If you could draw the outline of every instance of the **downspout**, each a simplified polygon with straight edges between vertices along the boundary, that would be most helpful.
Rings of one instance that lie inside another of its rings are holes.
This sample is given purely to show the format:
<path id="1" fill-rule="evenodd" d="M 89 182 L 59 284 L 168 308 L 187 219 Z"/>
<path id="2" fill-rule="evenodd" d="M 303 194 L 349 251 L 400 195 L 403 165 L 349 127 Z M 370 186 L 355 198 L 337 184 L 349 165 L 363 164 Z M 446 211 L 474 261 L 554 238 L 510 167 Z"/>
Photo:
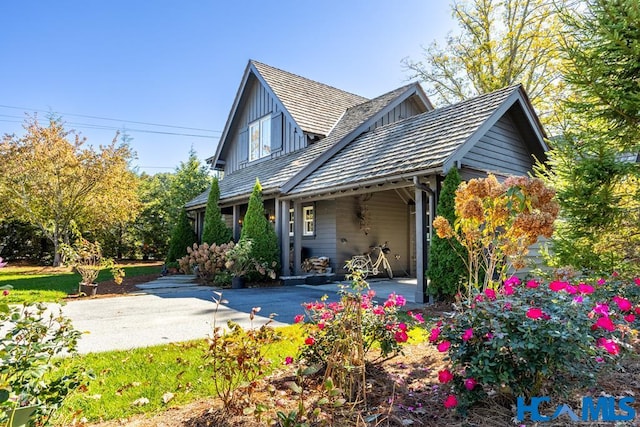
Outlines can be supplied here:
<path id="1" fill-rule="evenodd" d="M 426 286 L 427 283 L 425 275 L 430 260 L 428 259 L 430 246 L 432 239 L 432 227 L 429 223 L 428 227 L 429 231 L 428 247 L 421 245 L 423 249 L 427 252 L 421 255 L 423 260 L 426 260 L 425 264 L 422 269 L 417 269 L 416 273 L 418 288 L 416 291 L 416 302 L 422 302 L 427 291 Z M 435 216 L 435 193 L 429 186 L 419 181 L 419 177 L 414 176 L 413 179 L 415 189 L 422 191 L 428 194 L 429 206 L 429 220 L 432 222 Z M 434 296 L 429 293 L 428 303 L 433 304 L 434 302 Z M 424 235 L 420 237 L 424 240 Z M 422 215 L 422 210 L 419 214 Z"/>

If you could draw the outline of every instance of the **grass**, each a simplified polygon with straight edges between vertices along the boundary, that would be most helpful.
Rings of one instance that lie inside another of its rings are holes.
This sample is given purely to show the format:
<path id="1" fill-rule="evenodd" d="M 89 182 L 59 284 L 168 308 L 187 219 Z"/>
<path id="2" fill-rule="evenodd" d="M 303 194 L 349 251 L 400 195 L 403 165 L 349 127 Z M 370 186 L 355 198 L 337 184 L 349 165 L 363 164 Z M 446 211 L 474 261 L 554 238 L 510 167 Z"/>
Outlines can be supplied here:
<path id="1" fill-rule="evenodd" d="M 65 362 L 64 369 L 80 366 L 92 370 L 96 377 L 85 390 L 70 397 L 55 416 L 54 425 L 71 425 L 74 419 L 86 418 L 90 422 L 123 418 L 140 413 L 153 413 L 192 402 L 198 399 L 214 396 L 213 381 L 214 373 L 205 365 L 203 357 L 206 353 L 207 345 L 205 340 L 186 342 L 131 350 L 94 353 L 75 357 Z M 295 356 L 298 346 L 302 344 L 303 338 L 300 324 L 276 328 L 282 339 L 269 346 L 267 355 L 273 362 L 273 367 L 281 366 L 286 356 Z M 162 402 L 164 393 L 173 393 L 174 397 L 167 403 Z M 141 406 L 133 405 L 135 401 L 142 398 L 148 399 L 149 403 Z"/>
<path id="2" fill-rule="evenodd" d="M 58 302 L 71 293 L 77 292 L 77 288 L 80 281 L 80 275 L 72 272 L 67 268 L 59 268 L 36 266 L 14 266 L 8 265 L 0 270 L 0 286 L 9 285 L 13 288 L 4 302 L 11 303 L 36 302 Z M 125 278 L 143 275 L 160 273 L 161 268 L 158 264 L 148 265 L 135 264 L 129 265 L 120 265 L 125 271 Z M 109 270 L 102 270 L 98 277 L 97 282 L 110 280 L 112 277 Z"/>

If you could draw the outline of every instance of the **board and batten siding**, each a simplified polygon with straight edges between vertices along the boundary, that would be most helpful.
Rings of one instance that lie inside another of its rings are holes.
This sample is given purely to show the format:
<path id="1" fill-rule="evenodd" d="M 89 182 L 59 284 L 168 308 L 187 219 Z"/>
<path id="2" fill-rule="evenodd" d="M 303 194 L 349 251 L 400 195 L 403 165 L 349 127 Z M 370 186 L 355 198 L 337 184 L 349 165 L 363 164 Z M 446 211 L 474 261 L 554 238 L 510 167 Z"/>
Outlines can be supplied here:
<path id="1" fill-rule="evenodd" d="M 293 121 L 287 119 L 287 115 L 282 114 L 283 106 L 275 96 L 256 79 L 252 77 L 247 84 L 244 98 L 238 108 L 231 132 L 231 143 L 227 152 L 223 156 L 225 162 L 225 173 L 228 174 L 256 162 L 268 160 L 305 147 L 306 141 L 302 132 Z M 271 155 L 252 162 L 248 162 L 248 128 L 249 124 L 268 115 L 273 119 L 271 126 L 272 138 L 276 135 L 281 134 L 282 141 L 278 148 L 272 150 Z M 275 132 L 278 127 L 282 128 L 280 132 Z"/>
<path id="2" fill-rule="evenodd" d="M 314 203 L 315 227 L 315 232 L 314 236 L 303 236 L 301 242 L 304 253 L 310 257 L 328 257 L 332 268 L 336 271 L 336 269 L 341 267 L 336 261 L 336 204 L 335 200 L 322 200 Z M 303 204 L 303 206 L 308 206 L 311 204 Z"/>
<path id="3" fill-rule="evenodd" d="M 400 276 L 410 271 L 410 223 L 411 219 L 409 207 L 394 191 L 384 191 L 371 194 L 371 198 L 363 203 L 367 205 L 370 215 L 370 230 L 368 234 L 361 230 L 357 212 L 360 202 L 358 198 L 353 196 L 336 199 L 336 250 L 339 273 L 346 273 L 342 268 L 347 260 L 353 256 L 362 254 L 369 251 L 370 246 L 387 243 L 391 251 L 387 256 L 395 276 Z"/>
<path id="4" fill-rule="evenodd" d="M 392 123 L 423 113 L 425 111 L 419 108 L 415 101 L 410 97 L 391 110 L 377 121 L 367 130 L 370 131 L 382 126 Z"/>
<path id="5" fill-rule="evenodd" d="M 499 172 L 511 175 L 525 175 L 532 169 L 533 163 L 533 159 L 532 155 L 526 147 L 525 143 L 517 130 L 513 121 L 508 115 L 504 115 L 496 124 L 489 129 L 489 130 L 462 159 L 462 165 L 481 170 Z"/>

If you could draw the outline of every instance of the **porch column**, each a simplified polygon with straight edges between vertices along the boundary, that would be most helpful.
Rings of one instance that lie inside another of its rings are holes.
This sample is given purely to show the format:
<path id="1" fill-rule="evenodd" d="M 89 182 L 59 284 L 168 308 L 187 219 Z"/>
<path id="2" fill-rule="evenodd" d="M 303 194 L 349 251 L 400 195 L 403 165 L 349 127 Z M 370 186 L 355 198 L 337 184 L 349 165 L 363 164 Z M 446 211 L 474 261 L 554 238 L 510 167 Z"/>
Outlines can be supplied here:
<path id="1" fill-rule="evenodd" d="M 415 219 L 416 223 L 415 230 L 416 234 L 415 238 L 416 246 L 416 269 L 417 287 L 415 295 L 415 303 L 424 303 L 427 286 L 425 272 L 428 260 L 427 261 L 426 222 L 426 204 L 427 202 L 425 193 L 415 181 L 415 200 L 416 206 Z"/>
<path id="2" fill-rule="evenodd" d="M 280 224 L 276 227 L 276 232 L 279 238 L 281 255 L 282 275 L 286 276 L 291 275 L 290 266 L 290 249 L 289 226 L 289 201 L 278 200 L 276 204 L 276 224 Z"/>
<path id="3" fill-rule="evenodd" d="M 295 200 L 293 204 L 294 212 L 294 228 L 293 249 L 294 253 L 293 258 L 293 271 L 296 276 L 302 274 L 301 266 L 302 262 L 302 230 L 303 232 L 302 206 L 301 202 Z"/>
<path id="4" fill-rule="evenodd" d="M 240 209 L 239 205 L 233 205 L 233 228 L 232 226 L 233 234 L 233 239 L 236 243 L 239 240 L 240 234 L 239 219 L 240 221 Z"/>

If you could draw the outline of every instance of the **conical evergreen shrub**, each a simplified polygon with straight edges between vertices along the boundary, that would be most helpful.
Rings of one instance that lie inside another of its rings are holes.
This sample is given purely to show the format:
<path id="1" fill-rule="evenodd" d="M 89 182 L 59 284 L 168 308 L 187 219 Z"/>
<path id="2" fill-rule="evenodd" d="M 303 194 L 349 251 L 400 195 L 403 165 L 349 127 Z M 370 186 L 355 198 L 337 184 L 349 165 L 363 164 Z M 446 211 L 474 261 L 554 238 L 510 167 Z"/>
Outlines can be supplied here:
<path id="1" fill-rule="evenodd" d="M 214 177 L 212 181 L 205 213 L 202 240 L 203 243 L 214 244 L 220 245 L 228 242 L 232 240 L 232 230 L 224 223 L 219 205 L 220 193 L 218 179 Z"/>
<path id="2" fill-rule="evenodd" d="M 166 262 L 171 263 L 175 262 L 187 254 L 187 247 L 190 247 L 198 240 L 187 216 L 186 210 L 183 208 L 178 218 L 178 223 L 174 226 L 171 237 Z"/>

